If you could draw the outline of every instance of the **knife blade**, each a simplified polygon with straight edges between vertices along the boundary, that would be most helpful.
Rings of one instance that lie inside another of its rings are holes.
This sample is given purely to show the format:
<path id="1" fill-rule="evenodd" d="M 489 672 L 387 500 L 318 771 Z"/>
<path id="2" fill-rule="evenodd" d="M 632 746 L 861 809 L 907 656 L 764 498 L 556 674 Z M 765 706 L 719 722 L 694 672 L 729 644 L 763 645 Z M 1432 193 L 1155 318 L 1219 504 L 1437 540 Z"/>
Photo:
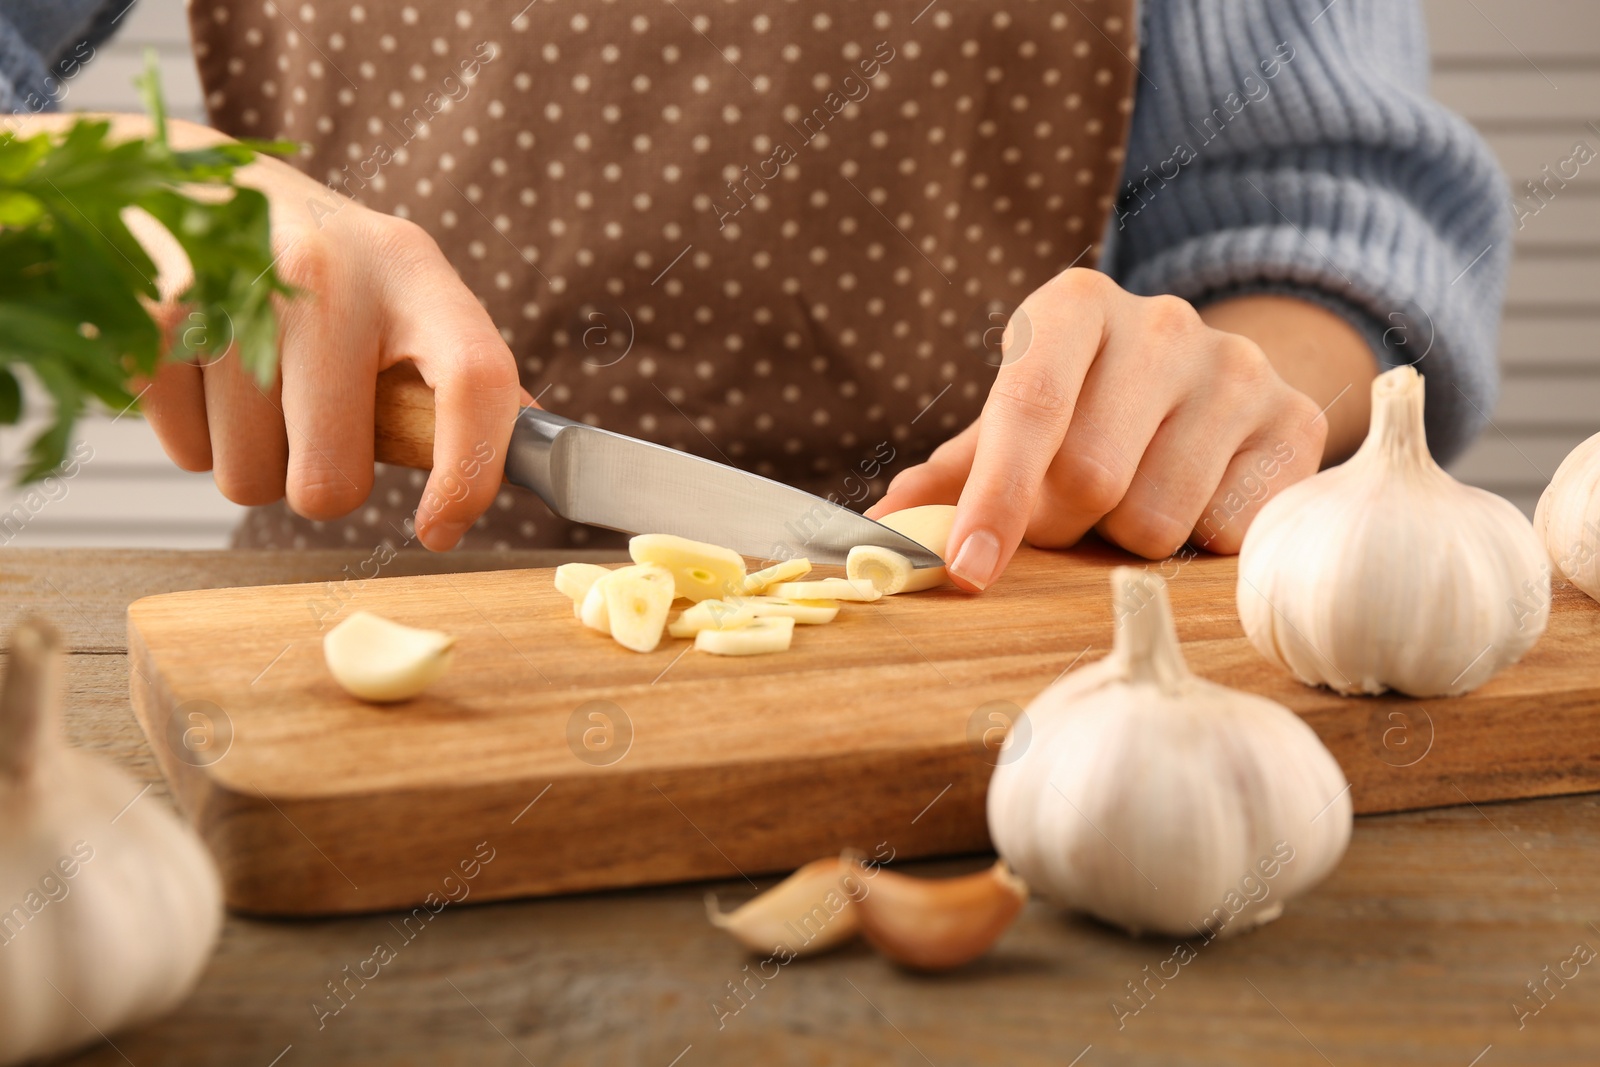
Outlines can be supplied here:
<path id="1" fill-rule="evenodd" d="M 517 415 L 505 464 L 506 480 L 536 493 L 555 513 L 570 520 L 630 533 L 668 533 L 725 546 L 748 556 L 769 560 L 802 556 L 824 564 L 843 564 L 851 547 L 870 544 L 899 552 L 917 569 L 945 566 L 943 559 L 922 545 L 848 508 L 774 480 L 721 463 L 582 423 L 530 406 Z M 433 407 L 431 391 L 410 363 L 401 363 L 378 376 L 375 455 L 380 462 L 421 469 L 432 467 Z"/>

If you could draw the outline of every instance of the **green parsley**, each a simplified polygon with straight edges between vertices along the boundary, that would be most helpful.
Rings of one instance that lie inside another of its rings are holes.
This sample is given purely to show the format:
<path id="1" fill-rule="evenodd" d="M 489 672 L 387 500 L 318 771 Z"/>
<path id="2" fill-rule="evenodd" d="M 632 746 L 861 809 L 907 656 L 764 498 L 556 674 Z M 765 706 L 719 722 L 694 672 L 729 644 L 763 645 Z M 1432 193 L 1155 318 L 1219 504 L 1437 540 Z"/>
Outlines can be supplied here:
<path id="1" fill-rule="evenodd" d="M 178 152 L 168 144 L 166 115 L 153 53 L 138 81 L 154 131 L 148 138 L 108 144 L 109 122 L 80 119 L 62 134 L 0 135 L 0 425 L 15 425 L 23 415 L 24 395 L 14 369 L 25 365 L 54 401 L 54 421 L 32 441 L 21 481 L 44 478 L 63 461 L 77 419 L 92 400 L 121 413 L 137 406 L 128 381 L 152 374 L 162 359 L 189 360 L 226 353 L 231 342 L 244 367 L 266 386 L 277 374 L 275 295 L 292 291 L 275 273 L 269 233 L 269 204 L 262 192 L 234 185 L 234 172 L 261 152 L 293 152 L 294 143 L 245 142 Z M 168 230 L 187 254 L 195 278 L 180 297 L 188 318 L 167 340 L 150 313 L 158 298 L 155 266 L 122 220 L 127 208 L 141 208 Z"/>

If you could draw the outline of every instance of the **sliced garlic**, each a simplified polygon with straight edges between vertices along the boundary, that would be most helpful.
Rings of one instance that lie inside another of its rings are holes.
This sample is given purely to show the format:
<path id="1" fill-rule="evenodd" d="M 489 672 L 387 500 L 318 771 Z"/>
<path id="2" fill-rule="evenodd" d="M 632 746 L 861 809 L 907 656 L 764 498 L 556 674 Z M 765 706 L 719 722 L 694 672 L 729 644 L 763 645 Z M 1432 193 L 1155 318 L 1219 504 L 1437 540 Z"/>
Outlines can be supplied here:
<path id="1" fill-rule="evenodd" d="M 776 597 L 789 600 L 833 600 L 863 602 L 871 602 L 880 599 L 882 595 L 869 581 L 853 581 L 846 578 L 832 577 L 818 580 L 780 583 L 770 588 L 769 593 Z"/>
<path id="2" fill-rule="evenodd" d="M 624 567 L 609 573 L 591 588 L 601 590 L 610 635 L 622 646 L 641 653 L 653 651 L 659 644 L 674 597 L 674 578 L 667 569 L 653 564 Z"/>
<path id="3" fill-rule="evenodd" d="M 556 589 L 573 601 L 577 605 L 581 605 L 590 587 L 599 579 L 610 573 L 608 568 L 592 564 L 575 562 L 558 566 L 554 573 L 554 584 Z"/>
<path id="4" fill-rule="evenodd" d="M 601 578 L 590 586 L 578 611 L 578 616 L 583 625 L 587 627 L 609 636 L 610 630 L 607 606 L 603 585 L 605 579 Z"/>
<path id="5" fill-rule="evenodd" d="M 857 934 L 860 922 L 851 897 L 862 892 L 850 866 L 837 857 L 808 863 L 779 884 L 730 912 L 720 911 L 714 894 L 706 894 L 707 916 L 713 925 L 728 932 L 750 951 L 760 953 L 786 953 L 795 957 L 812 955 L 841 944 Z"/>
<path id="6" fill-rule="evenodd" d="M 695 650 L 719 655 L 738 656 L 787 651 L 791 643 L 795 620 L 788 617 L 754 618 L 745 625 L 732 629 L 702 630 L 695 635 Z"/>
<path id="7" fill-rule="evenodd" d="M 757 618 L 770 617 L 790 617 L 798 624 L 809 625 L 830 623 L 837 616 L 839 609 L 839 602 L 831 600 L 796 600 L 766 596 L 752 596 L 739 601 L 739 607 Z"/>
<path id="8" fill-rule="evenodd" d="M 381 703 L 401 701 L 418 695 L 448 669 L 455 638 L 440 631 L 412 628 L 364 611 L 355 612 L 328 632 L 323 641 L 325 661 L 336 681 L 351 695 L 363 700 Z"/>
<path id="9" fill-rule="evenodd" d="M 744 593 L 757 595 L 765 593 L 770 587 L 780 583 L 797 580 L 810 572 L 811 564 L 807 558 L 797 558 L 783 561 L 747 576 L 744 585 Z"/>
<path id="10" fill-rule="evenodd" d="M 1009 869 L 1003 859 L 984 871 L 961 877 L 942 879 L 915 878 L 880 868 L 870 874 L 851 857 L 867 891 L 856 900 L 862 933 L 873 947 L 899 964 L 922 970 L 944 970 L 960 966 L 984 954 L 1011 925 L 1029 898 L 1027 885 Z"/>
<path id="11" fill-rule="evenodd" d="M 877 520 L 882 525 L 909 538 L 944 559 L 957 508 L 953 505 L 933 504 L 905 509 L 885 515 Z M 947 577 L 945 567 L 915 569 L 906 585 L 897 592 L 913 592 L 933 588 L 945 582 Z"/>
<path id="12" fill-rule="evenodd" d="M 898 552 L 877 546 L 862 545 L 851 548 L 847 557 L 846 576 L 852 582 L 869 584 L 881 594 L 889 595 L 911 590 L 910 584 L 917 573 L 909 560 Z M 933 585 L 943 581 L 942 568 L 928 568 L 939 572 Z"/>
<path id="13" fill-rule="evenodd" d="M 638 564 L 653 564 L 666 568 L 672 575 L 676 596 L 698 601 L 740 594 L 744 591 L 745 567 L 743 557 L 729 549 L 668 534 L 645 534 L 632 537 L 629 543 L 630 556 Z"/>
<path id="14" fill-rule="evenodd" d="M 742 605 L 735 605 L 719 599 L 702 601 L 683 611 L 667 628 L 672 637 L 692 638 L 702 631 L 732 629 L 746 625 L 757 616 Z"/>

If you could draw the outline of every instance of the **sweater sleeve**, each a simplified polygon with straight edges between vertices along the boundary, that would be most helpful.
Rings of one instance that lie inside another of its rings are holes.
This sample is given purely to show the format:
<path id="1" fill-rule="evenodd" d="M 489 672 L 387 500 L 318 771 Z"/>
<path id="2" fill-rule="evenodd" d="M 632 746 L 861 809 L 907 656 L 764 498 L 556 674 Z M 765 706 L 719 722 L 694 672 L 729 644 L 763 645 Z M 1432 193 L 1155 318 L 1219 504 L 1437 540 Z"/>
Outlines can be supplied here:
<path id="1" fill-rule="evenodd" d="M 54 110 L 65 94 L 64 84 L 93 56 L 95 47 L 113 33 L 136 0 L 0 0 L 0 112 L 29 114 Z"/>
<path id="2" fill-rule="evenodd" d="M 1417 0 L 1144 0 L 1139 87 L 1122 184 L 1109 227 L 1104 265 L 1130 292 L 1176 294 L 1200 305 L 1247 293 L 1281 293 L 1311 300 L 1341 314 L 1366 337 L 1383 367 L 1415 363 L 1425 377 L 1429 445 L 1441 462 L 1460 453 L 1486 422 L 1497 392 L 1496 344 L 1511 249 L 1508 186 L 1487 146 L 1468 124 L 1427 96 L 1428 50 Z"/>

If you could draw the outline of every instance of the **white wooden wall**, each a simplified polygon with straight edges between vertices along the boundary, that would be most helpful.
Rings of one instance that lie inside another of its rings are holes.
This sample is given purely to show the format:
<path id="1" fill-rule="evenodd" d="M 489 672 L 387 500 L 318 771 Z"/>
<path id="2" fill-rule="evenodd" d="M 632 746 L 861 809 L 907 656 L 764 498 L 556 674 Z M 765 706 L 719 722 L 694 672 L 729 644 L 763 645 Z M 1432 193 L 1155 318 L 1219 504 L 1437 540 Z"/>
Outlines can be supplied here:
<path id="1" fill-rule="evenodd" d="M 1502 347 L 1505 385 L 1491 427 L 1454 468 L 1458 477 L 1501 493 L 1530 512 L 1539 492 L 1567 450 L 1600 427 L 1600 166 L 1597 159 L 1518 232 Z M 1579 140 L 1600 152 L 1600 4 L 1570 0 L 1425 0 L 1435 55 L 1434 92 L 1484 131 L 1516 187 L 1567 157 Z M 113 422 L 102 416 L 83 427 L 95 455 L 61 500 L 50 503 L 9 543 L 21 545 L 221 546 L 240 511 L 217 494 L 206 475 L 187 475 L 170 466 L 145 425 L 131 416 Z M 148 46 L 162 57 L 166 89 L 175 115 L 200 119 L 200 93 L 190 60 L 182 0 L 139 0 L 122 32 L 75 84 L 67 106 L 111 110 L 136 108 L 130 83 Z M 0 465 L 16 454 L 22 434 L 0 432 Z M 0 515 L 10 508 L 15 494 L 0 489 Z"/>

